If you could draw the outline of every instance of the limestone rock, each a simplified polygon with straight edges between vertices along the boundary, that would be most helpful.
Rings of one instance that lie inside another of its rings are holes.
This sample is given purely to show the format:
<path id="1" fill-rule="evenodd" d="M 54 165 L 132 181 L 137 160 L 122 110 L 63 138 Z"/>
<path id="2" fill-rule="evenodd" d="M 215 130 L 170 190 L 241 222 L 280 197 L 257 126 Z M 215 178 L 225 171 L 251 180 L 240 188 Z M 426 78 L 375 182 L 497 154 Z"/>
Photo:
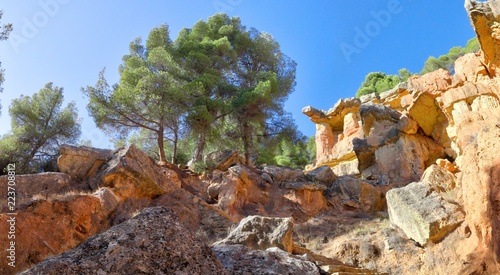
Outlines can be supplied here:
<path id="1" fill-rule="evenodd" d="M 95 189 L 99 186 L 112 188 L 116 195 L 123 198 L 128 197 L 152 197 L 176 190 L 181 187 L 181 183 L 175 171 L 165 168 L 157 166 L 152 159 L 143 152 L 133 145 L 118 149 L 113 153 L 111 159 L 101 168 L 96 177 L 90 180 L 91 187 Z"/>
<path id="2" fill-rule="evenodd" d="M 421 94 L 426 94 L 430 95 L 435 98 L 437 96 L 441 94 L 445 91 L 451 88 L 453 83 L 453 79 L 448 70 L 441 69 L 436 70 L 421 76 L 413 76 L 408 79 L 408 89 L 417 96 Z"/>
<path id="3" fill-rule="evenodd" d="M 227 171 L 228 168 L 237 164 L 244 164 L 245 162 L 244 158 L 237 153 L 239 152 L 227 150 L 229 151 L 219 151 L 213 152 L 205 156 L 204 159 L 205 164 L 209 170 L 214 170 Z"/>
<path id="4" fill-rule="evenodd" d="M 433 186 L 438 187 L 443 191 L 449 191 L 454 189 L 456 184 L 455 183 L 455 177 L 452 173 L 445 169 L 439 166 L 434 164 L 427 168 L 422 176 L 421 181 L 429 183 Z"/>
<path id="5" fill-rule="evenodd" d="M 304 177 L 304 172 L 301 170 L 293 169 L 285 167 L 277 166 L 264 166 L 263 171 L 270 175 L 272 177 L 273 181 L 278 183 L 281 182 L 286 182 L 297 181 L 302 178 Z"/>
<path id="6" fill-rule="evenodd" d="M 484 54 L 484 58 L 483 62 L 488 67 L 488 71 L 491 76 L 495 76 L 500 62 L 498 48 L 500 44 L 500 25 L 499 21 L 500 11 L 500 3 L 497 1 L 488 1 L 466 0 L 465 3 L 465 8 L 469 16 L 473 28 L 476 33 L 481 49 Z"/>
<path id="7" fill-rule="evenodd" d="M 483 266 L 479 264 L 484 262 L 488 270 L 498 270 L 500 266 L 497 259 L 498 244 L 500 243 L 500 231 L 498 227 L 500 220 L 499 208 L 500 194 L 500 157 L 496 148 L 500 148 L 500 125 L 500 107 L 490 113 L 490 117 L 485 120 L 481 119 L 474 121 L 464 122 L 463 127 L 459 127 L 458 136 L 473 134 L 473 139 L 462 147 L 463 152 L 461 164 L 459 167 L 462 172 L 461 183 L 461 202 L 467 213 L 465 221 L 471 229 L 468 248 L 469 256 L 475 259 L 468 271 L 482 270 Z"/>
<path id="8" fill-rule="evenodd" d="M 325 112 L 321 110 L 316 109 L 310 106 L 307 106 L 302 109 L 302 113 L 306 115 L 315 123 L 329 122 Z"/>
<path id="9" fill-rule="evenodd" d="M 391 89 L 380 94 L 380 103 L 381 103 L 389 107 L 399 111 L 405 109 L 413 100 L 412 96 L 408 90 L 408 82 L 402 82 L 392 89 Z M 376 101 L 372 103 L 377 103 Z"/>
<path id="10" fill-rule="evenodd" d="M 291 218 L 274 218 L 258 216 L 249 216 L 240 221 L 240 222 L 236 228 L 230 232 L 227 238 L 216 243 L 213 245 L 230 244 L 241 244 L 254 249 L 265 250 L 272 247 L 277 247 L 291 253 L 293 250 L 292 233 L 293 235 L 293 223 Z"/>
<path id="11" fill-rule="evenodd" d="M 361 188 L 359 196 L 359 202 L 360 208 L 364 211 L 369 213 L 372 212 L 376 212 L 384 210 L 386 206 L 384 193 L 378 188 L 371 184 L 366 181 L 361 181 Z"/>
<path id="12" fill-rule="evenodd" d="M 266 210 L 263 205 L 268 205 L 272 200 L 279 204 L 279 200 L 278 193 L 279 187 L 275 185 L 271 185 L 265 182 L 254 170 L 242 165 L 237 165 L 232 167 L 226 172 L 219 174 L 218 178 L 213 179 L 208 189 L 209 194 L 214 201 L 217 202 L 216 206 L 228 214 L 234 219 L 239 220 L 248 215 L 252 215 L 259 214 L 266 215 Z"/>
<path id="13" fill-rule="evenodd" d="M 382 210 L 385 206 L 383 193 L 371 183 L 367 181 L 361 180 L 348 176 L 344 176 L 338 178 L 330 188 L 328 192 L 330 196 L 338 196 L 345 205 L 352 207 L 359 208 L 367 212 L 373 212 Z"/>
<path id="14" fill-rule="evenodd" d="M 321 183 L 310 182 L 304 179 L 303 171 L 274 166 L 266 166 L 261 170 L 240 165 L 237 165 L 230 168 L 227 172 L 219 173 L 215 173 L 211 182 L 207 190 L 211 198 L 210 202 L 215 203 L 215 205 L 235 220 L 240 220 L 245 217 L 251 215 L 292 217 L 300 219 L 306 219 L 316 214 L 326 207 L 326 202 L 323 196 L 323 191 L 326 186 Z M 264 175 L 271 175 L 275 179 L 270 181 Z"/>
<path id="15" fill-rule="evenodd" d="M 335 175 L 330 167 L 326 165 L 324 165 L 316 168 L 311 171 L 307 172 L 306 177 L 311 180 L 318 182 L 323 183 L 329 186 L 332 183 L 337 179 L 337 176 Z"/>
<path id="16" fill-rule="evenodd" d="M 111 212 L 117 208 L 120 202 L 120 198 L 119 198 L 108 188 L 104 187 L 96 191 L 93 195 L 98 198 L 99 198 L 102 206 L 101 214 L 102 213 L 101 218 L 102 220 L 106 218 Z"/>
<path id="17" fill-rule="evenodd" d="M 389 215 L 391 222 L 403 230 L 408 238 L 412 239 L 421 245 L 425 245 L 430 241 L 436 243 L 440 241 L 462 223 L 464 219 L 464 213 L 460 206 L 451 203 L 444 200 L 438 193 L 431 190 L 431 186 L 427 183 L 421 182 L 414 182 L 405 187 L 393 189 L 387 192 L 386 196 Z"/>
<path id="18" fill-rule="evenodd" d="M 146 209 L 131 220 L 115 226 L 105 232 L 91 238 L 77 248 L 54 257 L 47 259 L 21 274 L 154 274 L 226 274 L 226 271 L 209 246 L 204 243 L 187 230 L 178 220 L 170 209 L 162 207 L 155 207 Z"/>
<path id="19" fill-rule="evenodd" d="M 111 150 L 101 149 L 83 146 L 79 147 L 67 145 L 62 145 L 60 149 L 60 155 L 58 159 L 58 165 L 59 171 L 70 175 L 73 179 L 80 180 L 93 176 L 97 171 L 107 160 L 111 153 Z"/>
<path id="20" fill-rule="evenodd" d="M 328 122 L 334 131 L 340 130 L 344 130 L 344 118 L 347 114 L 352 113 L 357 113 L 361 104 L 360 100 L 356 98 L 347 98 L 345 99 L 340 99 L 326 114 L 329 119 Z"/>
<path id="21" fill-rule="evenodd" d="M 407 135 L 403 134 L 395 143 L 389 143 L 374 150 L 372 157 L 365 157 L 366 162 L 370 160 L 373 162 L 364 163 L 362 167 L 368 167 L 362 171 L 364 178 L 378 180 L 382 184 L 387 184 L 387 181 L 396 184 L 406 185 L 410 182 L 419 180 L 426 168 L 430 163 L 434 163 L 436 159 L 441 158 L 445 155 L 445 150 L 430 138 L 417 135 Z"/>
<path id="22" fill-rule="evenodd" d="M 334 126 L 342 129 L 336 129 L 328 123 L 316 124 L 316 142 L 317 146 L 316 163 L 317 166 L 326 165 L 330 166 L 335 174 L 339 176 L 359 173 L 358 164 L 352 143 L 353 139 L 363 137 L 363 131 L 361 127 L 361 119 L 359 115 L 359 107 L 349 109 L 351 113 L 342 114 L 343 118 L 342 125 Z"/>
<path id="23" fill-rule="evenodd" d="M 416 134 L 418 130 L 418 126 L 417 122 L 406 115 L 402 115 L 399 121 L 398 122 L 396 127 L 398 130 L 407 134 Z"/>
<path id="24" fill-rule="evenodd" d="M 289 274 L 300 274 L 309 275 L 320 274 L 320 270 L 315 264 L 300 257 L 288 253 L 278 248 L 270 248 L 263 251 L 261 250 L 253 250 L 245 246 L 236 244 L 236 245 L 221 244 L 213 246 L 213 250 L 221 262 L 230 274 L 268 274 L 272 275 Z"/>
<path id="25" fill-rule="evenodd" d="M 446 134 L 445 128 L 447 124 L 446 122 L 447 120 L 445 115 L 432 94 L 428 93 L 421 93 L 415 100 L 409 108 L 408 112 L 410 117 L 417 122 L 418 126 L 424 131 L 425 135 L 430 136 L 441 144 L 446 145 L 449 143 L 449 138 Z"/>
<path id="26" fill-rule="evenodd" d="M 360 112 L 361 118 L 363 125 L 364 134 L 367 136 L 375 130 L 375 122 L 386 121 L 392 124 L 397 123 L 402 114 L 384 105 L 380 104 L 365 104 L 360 107 Z"/>
<path id="27" fill-rule="evenodd" d="M 457 80 L 463 82 L 475 82 L 479 80 L 484 80 L 489 78 L 487 69 L 483 63 L 481 59 L 481 55 L 478 53 L 470 53 L 458 58 L 455 62 L 454 67 L 455 73 L 454 77 L 459 79 Z"/>
<path id="28" fill-rule="evenodd" d="M 380 98 L 378 94 L 376 93 L 369 93 L 371 94 L 367 94 L 360 97 L 360 100 L 362 104 L 369 103 L 380 103 Z"/>

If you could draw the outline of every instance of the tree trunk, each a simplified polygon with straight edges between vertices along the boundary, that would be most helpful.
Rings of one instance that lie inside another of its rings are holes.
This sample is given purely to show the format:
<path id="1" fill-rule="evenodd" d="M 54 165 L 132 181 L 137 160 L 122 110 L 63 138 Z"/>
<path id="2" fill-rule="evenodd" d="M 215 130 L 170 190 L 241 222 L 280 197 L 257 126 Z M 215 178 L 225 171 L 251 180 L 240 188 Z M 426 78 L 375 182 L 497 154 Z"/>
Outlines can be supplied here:
<path id="1" fill-rule="evenodd" d="M 243 136 L 242 136 L 244 148 L 245 163 L 248 167 L 250 164 L 250 148 L 251 150 L 250 137 L 251 133 L 250 132 L 250 128 L 247 122 L 244 122 L 242 126 L 243 130 Z"/>
<path id="2" fill-rule="evenodd" d="M 200 131 L 198 142 L 194 153 L 193 156 L 193 160 L 194 162 L 198 162 L 202 160 L 205 147 L 206 143 L 206 130 L 208 129 L 202 129 L 204 130 Z"/>
<path id="3" fill-rule="evenodd" d="M 158 143 L 160 160 L 159 159 L 159 164 L 166 164 L 166 158 L 165 154 L 164 145 L 163 127 L 160 127 L 157 133 L 157 139 Z"/>
<path id="4" fill-rule="evenodd" d="M 178 141 L 178 129 L 175 129 L 174 134 L 173 144 L 173 148 L 172 159 L 171 161 L 174 165 L 176 162 L 177 151 Z"/>

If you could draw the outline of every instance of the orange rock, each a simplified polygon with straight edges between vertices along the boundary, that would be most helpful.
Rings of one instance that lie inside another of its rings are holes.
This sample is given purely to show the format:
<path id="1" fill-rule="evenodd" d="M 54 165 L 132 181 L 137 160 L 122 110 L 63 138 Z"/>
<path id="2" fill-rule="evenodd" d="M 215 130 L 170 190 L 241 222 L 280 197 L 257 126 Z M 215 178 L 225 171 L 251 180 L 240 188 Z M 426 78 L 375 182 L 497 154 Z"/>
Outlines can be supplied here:
<path id="1" fill-rule="evenodd" d="M 458 78 L 462 83 L 467 81 L 471 82 L 475 82 L 479 80 L 489 79 L 489 77 L 487 69 L 484 65 L 481 59 L 481 55 L 474 53 L 470 53 L 458 58 L 455 62 L 454 67 L 455 73 L 454 77 Z"/>
<path id="2" fill-rule="evenodd" d="M 457 169 L 455 165 L 448 160 L 446 159 L 438 159 L 436 162 L 436 163 L 439 167 L 443 168 L 452 173 L 454 173 Z"/>
<path id="3" fill-rule="evenodd" d="M 16 223 L 15 239 L 16 255 L 16 268 L 9 267 L 6 260 L 0 262 L 0 274 L 12 274 L 23 270 L 41 261 L 49 256 L 53 256 L 59 254 L 75 247 L 91 236 L 110 227 L 107 220 L 100 220 L 102 217 L 103 206 L 99 198 L 91 195 L 71 195 L 64 199 L 57 201 L 36 201 L 26 208 L 18 210 L 15 217 Z M 6 221 L 0 224 L 0 232 L 9 232 L 9 225 Z M 10 240 L 5 236 L 0 239 L 0 247 L 7 247 Z M 7 251 L 4 249 L 0 249 L 0 257 L 7 260 Z M 0 214 L 0 220 L 7 221 L 10 217 L 6 214 Z"/>
<path id="4" fill-rule="evenodd" d="M 408 89 L 415 95 L 419 94 L 424 93 L 428 94 L 434 97 L 441 95 L 445 91 L 452 87 L 453 79 L 449 72 L 443 69 L 439 69 L 437 70 L 426 74 L 421 76 L 413 76 L 408 79 Z"/>

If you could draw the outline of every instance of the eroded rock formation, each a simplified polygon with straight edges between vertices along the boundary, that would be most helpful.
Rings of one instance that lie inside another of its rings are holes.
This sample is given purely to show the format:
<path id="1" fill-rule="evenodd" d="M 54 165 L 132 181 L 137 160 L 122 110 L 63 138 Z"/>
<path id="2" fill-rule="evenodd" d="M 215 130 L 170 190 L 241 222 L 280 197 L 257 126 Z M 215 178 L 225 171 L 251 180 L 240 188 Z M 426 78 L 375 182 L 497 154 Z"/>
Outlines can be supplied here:
<path id="1" fill-rule="evenodd" d="M 245 165 L 237 152 L 217 152 L 206 157 L 207 171 L 203 176 L 168 164 L 161 167 L 133 145 L 113 151 L 84 147 L 62 146 L 58 164 L 60 172 L 17 176 L 18 203 L 16 222 L 17 268 L 13 269 L 0 262 L 0 274 L 13 274 L 31 267 L 25 274 L 54 273 L 133 273 L 248 274 L 255 273 L 278 274 L 500 274 L 500 79 L 497 73 L 500 63 L 497 54 L 499 48 L 500 0 L 478 1 L 466 0 L 465 6 L 481 46 L 481 52 L 464 55 L 456 61 L 453 74 L 441 69 L 421 76 L 413 76 L 386 93 L 339 100 L 328 112 L 305 106 L 303 111 L 316 125 L 317 158 L 315 164 L 305 171 L 277 166 L 254 167 Z M 7 177 L 0 177 L 0 187 L 6 191 Z M 10 230 L 8 223 L 0 223 L 1 232 Z M 7 239 L 0 237 L 0 247 L 7 247 Z M 0 218 L 6 220 L 8 211 L 3 207 Z M 7 258 L 6 250 L 0 250 L 0 258 Z"/>

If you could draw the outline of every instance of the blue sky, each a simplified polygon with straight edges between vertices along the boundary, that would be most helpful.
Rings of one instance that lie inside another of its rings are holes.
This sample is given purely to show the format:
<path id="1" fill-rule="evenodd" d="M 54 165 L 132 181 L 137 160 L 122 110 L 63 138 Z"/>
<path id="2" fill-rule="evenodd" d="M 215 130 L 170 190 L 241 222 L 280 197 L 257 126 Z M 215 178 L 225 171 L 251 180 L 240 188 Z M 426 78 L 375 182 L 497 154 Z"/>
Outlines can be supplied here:
<path id="1" fill-rule="evenodd" d="M 200 19 L 206 20 L 210 16 L 221 11 L 241 18 L 243 24 L 271 34 L 280 43 L 282 51 L 298 63 L 295 92 L 287 99 L 286 110 L 292 113 L 300 131 L 309 136 L 314 134 L 315 126 L 301 111 L 302 107 L 309 105 L 326 110 L 332 107 L 338 99 L 353 96 L 367 73 L 377 71 L 395 74 L 403 66 L 413 72 L 420 72 L 425 60 L 431 55 L 437 56 L 445 53 L 453 46 L 463 46 L 474 34 L 461 1 L 365 0 L 308 1 L 220 0 L 108 1 L 89 0 L 85 1 L 67 0 L 11 1 L 1 0 L 0 8 L 5 11 L 1 23 L 14 23 L 14 30 L 9 40 L 0 43 L 0 60 L 5 73 L 4 92 L 0 95 L 2 107 L 0 135 L 10 131 L 8 108 L 12 99 L 37 92 L 48 82 L 64 88 L 66 101 L 75 101 L 82 119 L 82 139 L 91 139 L 93 147 L 110 147 L 107 138 L 95 126 L 86 109 L 87 100 L 80 92 L 81 87 L 95 84 L 100 70 L 106 66 L 106 78 L 111 84 L 118 81 L 118 66 L 123 55 L 127 54 L 129 43 L 138 36 L 145 38 L 153 27 L 166 23 L 170 26 L 172 40 L 183 27 L 191 27 Z"/>

